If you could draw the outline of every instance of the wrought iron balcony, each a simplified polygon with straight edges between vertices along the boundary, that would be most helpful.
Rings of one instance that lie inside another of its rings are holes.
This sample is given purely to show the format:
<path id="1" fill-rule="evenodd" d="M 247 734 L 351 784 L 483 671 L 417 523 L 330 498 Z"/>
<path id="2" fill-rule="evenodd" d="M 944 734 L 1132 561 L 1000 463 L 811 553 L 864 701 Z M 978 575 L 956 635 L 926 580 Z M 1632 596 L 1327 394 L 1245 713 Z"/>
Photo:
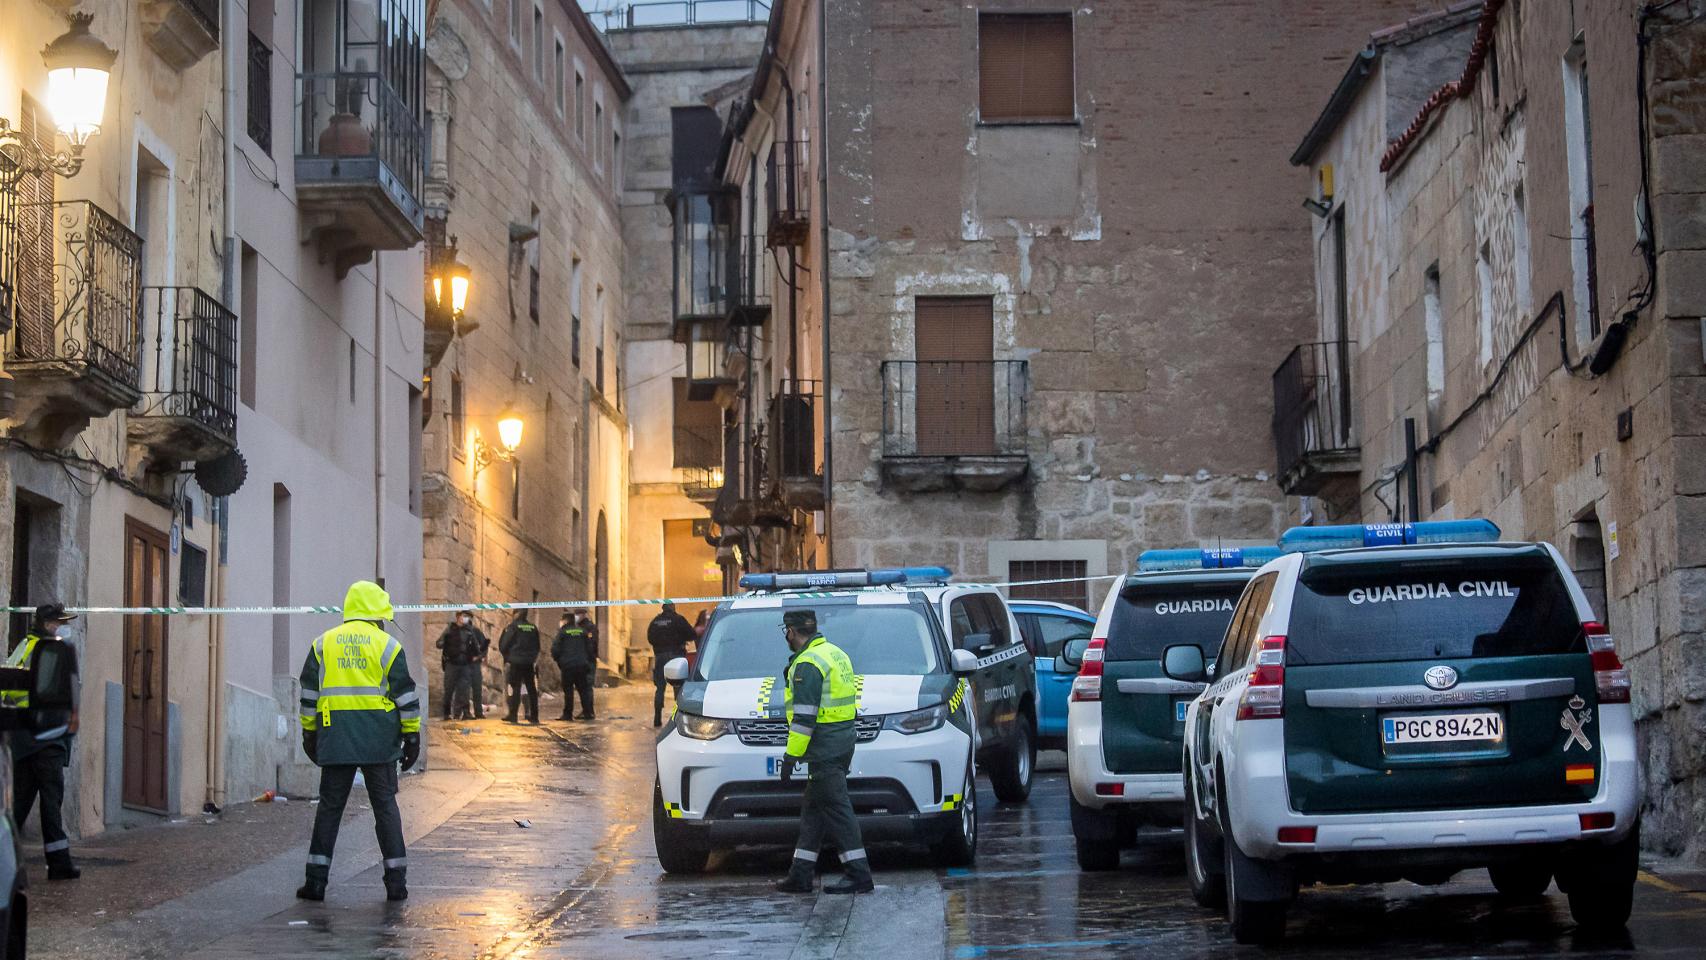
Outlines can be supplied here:
<path id="1" fill-rule="evenodd" d="M 749 233 L 742 238 L 738 270 L 738 281 L 734 294 L 730 299 L 730 323 L 736 326 L 761 326 L 768 320 L 772 311 L 769 277 L 770 263 L 763 236 Z"/>
<path id="2" fill-rule="evenodd" d="M 1354 486 L 1360 473 L 1360 450 L 1355 430 L 1350 371 L 1355 349 L 1354 341 L 1334 341 L 1302 344 L 1292 350 L 1273 375 L 1274 410 L 1272 428 L 1278 466 L 1279 486 L 1289 495 L 1338 495 L 1345 483 Z"/>
<path id="3" fill-rule="evenodd" d="M 18 221 L 19 199 L 17 192 L 9 187 L 16 182 L 18 162 L 4 152 L 0 152 L 0 336 L 7 333 L 12 329 L 15 307 L 16 277 L 18 262 Z"/>
<path id="4" fill-rule="evenodd" d="M 1027 443 L 1028 362 L 1018 360 L 962 361 L 890 360 L 882 363 L 883 401 L 883 471 L 885 483 L 916 492 L 945 489 L 996 490 L 1026 477 L 1029 466 Z"/>
<path id="5" fill-rule="evenodd" d="M 603 32 L 665 27 L 718 24 L 763 23 L 768 20 L 770 5 L 762 0 L 645 0 L 622 6 L 618 9 L 592 12 L 588 15 Z"/>
<path id="6" fill-rule="evenodd" d="M 248 36 L 247 87 L 247 120 L 246 127 L 249 138 L 270 155 L 272 151 L 273 128 L 272 111 L 272 47 L 250 32 Z"/>
<path id="7" fill-rule="evenodd" d="M 378 73 L 366 72 L 301 73 L 297 77 L 298 133 L 295 162 L 296 190 L 301 210 L 318 220 L 312 228 L 323 254 L 335 257 L 340 276 L 355 264 L 369 260 L 372 251 L 410 249 L 423 239 L 424 215 L 419 199 L 423 169 L 423 129 L 414 107 Z"/>
<path id="8" fill-rule="evenodd" d="M 770 247 L 798 246 L 804 242 L 810 230 L 809 203 L 811 191 L 807 158 L 808 142 L 797 140 L 782 140 L 772 144 L 766 163 L 766 205 L 769 215 L 767 242 Z"/>
<path id="9" fill-rule="evenodd" d="M 205 461 L 219 458 L 234 448 L 236 428 L 237 326 L 235 314 L 207 293 L 195 287 L 146 287 L 142 289 L 141 330 L 143 339 L 142 398 L 128 422 L 129 440 L 145 447 L 156 461 Z"/>
<path id="10" fill-rule="evenodd" d="M 783 501 L 793 507 L 809 510 L 821 509 L 824 505 L 823 472 L 817 445 L 817 405 L 821 384 L 815 380 L 788 380 L 772 400 L 770 423 L 772 446 L 770 461 L 773 485 Z"/>
<path id="11" fill-rule="evenodd" d="M 138 13 L 143 38 L 175 70 L 182 71 L 193 65 L 218 47 L 220 34 L 220 0 L 141 0 Z"/>
<path id="12" fill-rule="evenodd" d="M 15 323 L 9 336 L 7 370 L 17 379 L 18 419 L 43 445 L 62 447 L 92 419 L 132 406 L 139 399 L 140 343 L 137 326 L 142 240 L 110 214 L 88 201 L 24 202 L 15 204 L 16 257 L 13 263 Z"/>

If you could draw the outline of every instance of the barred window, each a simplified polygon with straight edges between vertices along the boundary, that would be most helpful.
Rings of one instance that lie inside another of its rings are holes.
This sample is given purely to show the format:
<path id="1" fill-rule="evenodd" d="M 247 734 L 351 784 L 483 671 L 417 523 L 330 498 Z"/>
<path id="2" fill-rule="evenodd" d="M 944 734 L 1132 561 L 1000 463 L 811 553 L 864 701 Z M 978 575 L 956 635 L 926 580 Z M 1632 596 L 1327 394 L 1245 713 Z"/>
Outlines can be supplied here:
<path id="1" fill-rule="evenodd" d="M 1087 610 L 1089 605 L 1089 584 L 1087 580 L 1087 562 L 1083 560 L 1013 560 L 1008 564 L 1008 581 L 1018 583 L 1041 580 L 1071 579 L 1073 582 L 1019 585 L 1009 588 L 1009 597 L 1015 601 L 1024 599 L 1060 602 Z"/>

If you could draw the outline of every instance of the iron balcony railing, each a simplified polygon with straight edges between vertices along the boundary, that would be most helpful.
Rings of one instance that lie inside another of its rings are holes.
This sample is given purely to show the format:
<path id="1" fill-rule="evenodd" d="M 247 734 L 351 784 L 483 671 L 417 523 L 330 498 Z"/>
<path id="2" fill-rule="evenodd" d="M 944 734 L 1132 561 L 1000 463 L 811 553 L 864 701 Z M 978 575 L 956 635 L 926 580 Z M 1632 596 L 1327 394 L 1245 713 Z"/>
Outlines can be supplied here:
<path id="1" fill-rule="evenodd" d="M 770 4 L 761 0 L 654 0 L 629 4 L 625 9 L 600 11 L 591 14 L 603 32 L 654 27 L 683 26 L 728 23 L 761 23 L 769 20 Z"/>
<path id="2" fill-rule="evenodd" d="M 764 236 L 749 233 L 742 237 L 739 261 L 739 276 L 735 294 L 731 299 L 730 322 L 737 326 L 761 325 L 770 317 L 772 304 L 769 282 L 769 258 Z"/>
<path id="3" fill-rule="evenodd" d="M 1352 340 L 1306 343 L 1293 348 L 1273 375 L 1274 414 L 1272 427 L 1280 477 L 1291 475 L 1310 456 L 1354 453 L 1358 450 L 1353 418 L 1350 367 L 1356 346 Z"/>
<path id="4" fill-rule="evenodd" d="M 721 430 L 714 431 L 694 426 L 677 424 L 673 431 L 673 465 L 678 468 L 703 468 L 722 467 L 723 455 Z"/>
<path id="5" fill-rule="evenodd" d="M 234 437 L 236 429 L 237 319 L 234 313 L 209 294 L 195 287 L 142 287 L 141 325 L 143 340 L 142 400 L 136 414 L 143 416 L 178 417 L 192 419 L 225 436 Z"/>
<path id="6" fill-rule="evenodd" d="M 272 47 L 250 32 L 248 36 L 247 112 L 247 133 L 254 142 L 270 155 L 272 150 L 272 133 L 273 129 L 271 103 L 272 89 Z"/>
<path id="7" fill-rule="evenodd" d="M 15 187 L 18 177 L 18 163 L 4 152 L 0 152 L 0 336 L 11 330 L 14 313 L 18 250 L 17 243 L 19 199 Z"/>
<path id="8" fill-rule="evenodd" d="M 816 448 L 816 412 L 821 383 L 816 380 L 787 380 L 772 401 L 770 419 L 773 448 L 770 460 L 777 482 L 819 477 L 821 473 Z"/>
<path id="9" fill-rule="evenodd" d="M 1028 363 L 1020 360 L 962 361 L 893 360 L 882 363 L 883 405 L 883 457 L 992 456 L 1026 456 L 1027 448 Z"/>
<path id="10" fill-rule="evenodd" d="M 808 176 L 808 142 L 800 140 L 780 140 L 772 143 L 766 162 L 766 206 L 769 222 L 767 241 L 770 247 L 794 246 L 803 242 L 809 230 L 809 200 L 811 192 Z"/>
<path id="11" fill-rule="evenodd" d="M 380 73 L 367 72 L 299 73 L 296 79 L 300 126 L 297 159 L 325 165 L 309 171 L 313 179 L 393 179 L 413 200 L 420 197 L 423 157 L 423 128 L 414 110 Z"/>
<path id="12" fill-rule="evenodd" d="M 8 364 L 23 368 L 38 364 L 82 364 L 122 387 L 135 389 L 139 382 L 140 340 L 137 327 L 142 242 L 138 236 L 110 214 L 88 200 L 18 205 L 18 248 L 31 254 L 20 257 L 16 291 L 17 319 L 11 338 Z"/>

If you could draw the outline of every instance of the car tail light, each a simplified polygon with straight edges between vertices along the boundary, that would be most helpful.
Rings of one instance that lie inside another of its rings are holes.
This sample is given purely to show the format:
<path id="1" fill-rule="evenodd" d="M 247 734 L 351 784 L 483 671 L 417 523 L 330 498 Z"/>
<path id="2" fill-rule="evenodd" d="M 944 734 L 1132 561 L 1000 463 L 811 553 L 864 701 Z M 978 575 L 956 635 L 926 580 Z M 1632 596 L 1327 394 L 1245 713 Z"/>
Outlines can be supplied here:
<path id="1" fill-rule="evenodd" d="M 1277 836 L 1278 842 L 1290 844 L 1312 844 L 1316 842 L 1317 836 L 1317 826 L 1291 826 L 1279 828 Z"/>
<path id="2" fill-rule="evenodd" d="M 1285 636 L 1270 636 L 1261 640 L 1256 660 L 1256 666 L 1240 699 L 1236 716 L 1236 720 L 1275 718 L 1283 717 L 1284 679 L 1284 656 Z"/>
<path id="3" fill-rule="evenodd" d="M 1100 697 L 1104 667 L 1106 638 L 1092 638 L 1083 655 L 1079 672 L 1072 685 L 1070 699 L 1074 701 L 1099 701 Z"/>
<path id="4" fill-rule="evenodd" d="M 1605 830 L 1612 829 L 1615 825 L 1615 814 L 1610 812 L 1601 813 L 1587 813 L 1579 815 L 1580 828 L 1582 832 Z"/>
<path id="5" fill-rule="evenodd" d="M 1095 785 L 1095 793 L 1099 796 L 1113 796 L 1118 797 L 1124 795 L 1124 783 L 1115 782 L 1113 783 L 1099 783 Z"/>
<path id="6" fill-rule="evenodd" d="M 1630 674 L 1616 653 L 1614 640 L 1603 624 L 1590 621 L 1582 624 L 1595 675 L 1599 703 L 1629 703 L 1631 692 Z"/>

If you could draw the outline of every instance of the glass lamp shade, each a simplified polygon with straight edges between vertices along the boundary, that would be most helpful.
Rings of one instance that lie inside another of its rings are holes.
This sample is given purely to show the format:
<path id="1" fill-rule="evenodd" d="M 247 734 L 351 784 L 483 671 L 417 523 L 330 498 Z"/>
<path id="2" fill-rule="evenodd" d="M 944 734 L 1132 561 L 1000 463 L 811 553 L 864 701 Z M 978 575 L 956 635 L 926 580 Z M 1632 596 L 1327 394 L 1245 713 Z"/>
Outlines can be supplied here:
<path id="1" fill-rule="evenodd" d="M 47 106 L 57 129 L 76 148 L 81 148 L 100 129 L 105 109 L 111 67 L 118 55 L 88 31 L 93 15 L 79 13 L 69 16 L 70 28 L 41 51 L 48 73 Z"/>
<path id="2" fill-rule="evenodd" d="M 500 418 L 497 425 L 500 441 L 505 449 L 513 453 L 518 449 L 522 440 L 524 424 L 519 415 L 512 410 L 508 410 Z"/>
<path id="3" fill-rule="evenodd" d="M 442 277 L 436 275 L 431 278 L 432 297 L 435 305 L 441 307 L 443 306 L 443 282 Z"/>
<path id="4" fill-rule="evenodd" d="M 458 265 L 453 271 L 450 278 L 451 298 L 451 307 L 454 313 L 461 314 L 465 311 L 470 285 L 470 280 L 465 269 Z M 435 279 L 435 288 L 439 282 Z"/>

